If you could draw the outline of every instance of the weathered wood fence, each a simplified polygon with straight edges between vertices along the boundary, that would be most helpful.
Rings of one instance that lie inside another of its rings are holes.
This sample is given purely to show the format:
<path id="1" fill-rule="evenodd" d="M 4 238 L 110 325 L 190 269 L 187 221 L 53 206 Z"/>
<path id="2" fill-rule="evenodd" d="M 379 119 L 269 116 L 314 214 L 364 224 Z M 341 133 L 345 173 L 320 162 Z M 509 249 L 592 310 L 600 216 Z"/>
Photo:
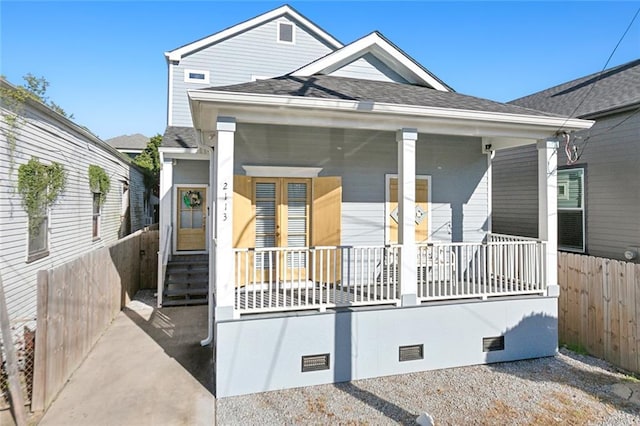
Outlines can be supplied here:
<path id="1" fill-rule="evenodd" d="M 558 278 L 561 288 L 559 302 L 559 336 L 561 342 L 583 346 L 589 353 L 630 371 L 640 372 L 640 265 L 616 260 L 573 254 L 560 253 L 558 259 Z"/>
<path id="2" fill-rule="evenodd" d="M 141 230 L 122 239 L 110 246 L 92 251 L 72 261 L 52 269 L 39 271 L 37 292 L 38 304 L 32 406 L 34 412 L 46 409 L 72 374 L 84 359 L 105 329 L 139 288 L 155 288 L 157 271 L 158 230 Z"/>

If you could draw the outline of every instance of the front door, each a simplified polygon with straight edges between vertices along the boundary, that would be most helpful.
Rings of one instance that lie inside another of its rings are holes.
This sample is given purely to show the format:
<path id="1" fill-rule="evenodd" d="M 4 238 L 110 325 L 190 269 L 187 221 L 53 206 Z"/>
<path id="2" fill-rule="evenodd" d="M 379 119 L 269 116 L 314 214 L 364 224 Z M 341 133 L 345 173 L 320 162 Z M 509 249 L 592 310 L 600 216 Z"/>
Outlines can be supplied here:
<path id="1" fill-rule="evenodd" d="M 257 253 L 255 261 L 257 270 L 261 272 L 264 281 L 278 280 L 291 280 L 306 279 L 307 257 L 306 251 L 295 252 L 296 247 L 307 247 L 309 243 L 309 218 L 311 187 L 311 179 L 287 178 L 254 178 L 253 182 L 255 210 L 255 248 L 275 247 L 280 248 L 287 247 L 287 251 L 267 253 Z"/>
<path id="2" fill-rule="evenodd" d="M 182 186 L 177 188 L 177 200 L 176 204 L 177 208 L 177 244 L 176 249 L 179 251 L 204 251 L 206 247 L 206 187 L 190 187 Z"/>

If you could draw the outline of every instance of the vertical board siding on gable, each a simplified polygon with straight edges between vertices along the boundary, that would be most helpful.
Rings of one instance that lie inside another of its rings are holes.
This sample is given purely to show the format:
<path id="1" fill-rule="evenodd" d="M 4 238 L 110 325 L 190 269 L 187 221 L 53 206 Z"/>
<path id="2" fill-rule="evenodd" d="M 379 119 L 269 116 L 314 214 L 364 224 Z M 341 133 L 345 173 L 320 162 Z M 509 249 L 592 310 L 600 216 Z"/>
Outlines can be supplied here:
<path id="1" fill-rule="evenodd" d="M 296 24 L 295 44 L 277 43 L 277 22 L 287 20 L 279 18 L 202 49 L 182 58 L 178 65 L 173 65 L 173 79 L 172 122 L 168 125 L 181 126 L 191 126 L 192 122 L 188 105 L 187 90 L 234 84 L 251 81 L 252 75 L 272 77 L 284 75 L 332 51 L 325 43 L 310 34 L 306 28 Z M 210 72 L 210 84 L 188 83 L 184 82 L 184 69 L 206 70 Z"/>
<path id="2" fill-rule="evenodd" d="M 18 129 L 13 168 L 9 160 L 9 148 L 4 133 L 0 140 L 0 170 L 2 177 L 0 189 L 0 263 L 11 321 L 23 321 L 36 319 L 36 291 L 37 271 L 57 266 L 93 249 L 104 246 L 117 240 L 121 225 L 122 199 L 122 181 L 129 180 L 129 165 L 60 122 L 37 110 L 28 108 L 24 122 Z M 56 203 L 49 211 L 49 256 L 27 264 L 27 247 L 28 219 L 15 188 L 19 166 L 29 161 L 33 156 L 47 164 L 55 160 L 63 165 L 67 173 L 67 183 L 64 191 Z M 92 242 L 92 196 L 88 182 L 88 164 L 97 164 L 104 168 L 111 180 L 111 187 L 102 211 L 100 240 Z M 5 122 L 1 120 L 0 125 L 6 130 Z"/>
<path id="3" fill-rule="evenodd" d="M 397 144 L 394 132 L 381 132 L 305 127 L 268 126 L 245 124 L 238 124 L 236 135 L 235 174 L 244 174 L 243 165 L 310 167 L 323 167 L 320 176 L 342 176 L 342 245 L 384 245 L 385 195 L 385 174 L 397 174 Z M 487 160 L 480 150 L 480 141 L 476 138 L 438 136 L 421 134 L 418 141 L 417 156 L 417 174 L 432 175 L 432 239 L 443 241 L 482 241 L 485 235 L 488 212 Z"/>
<path id="4" fill-rule="evenodd" d="M 333 72 L 329 73 L 329 75 L 340 77 L 345 77 L 381 81 L 404 83 L 408 82 L 397 73 L 391 69 L 371 54 L 369 53 L 362 57 Z"/>

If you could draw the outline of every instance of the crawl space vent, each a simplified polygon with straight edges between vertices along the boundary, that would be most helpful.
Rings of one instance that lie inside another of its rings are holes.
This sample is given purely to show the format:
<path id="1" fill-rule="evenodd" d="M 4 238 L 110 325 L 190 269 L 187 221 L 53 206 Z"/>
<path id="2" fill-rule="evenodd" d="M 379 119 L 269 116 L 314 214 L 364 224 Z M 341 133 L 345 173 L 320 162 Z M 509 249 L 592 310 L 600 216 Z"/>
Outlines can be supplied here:
<path id="1" fill-rule="evenodd" d="M 418 345 L 400 346 L 399 349 L 399 360 L 400 362 L 424 359 L 423 348 L 423 343 Z"/>
<path id="2" fill-rule="evenodd" d="M 330 360 L 330 356 L 328 353 L 326 354 L 302 356 L 302 372 L 309 372 L 314 371 L 325 370 L 329 369 Z"/>
<path id="3" fill-rule="evenodd" d="M 489 337 L 483 338 L 483 352 L 487 352 L 504 350 L 505 346 L 504 345 L 504 336 L 498 336 L 496 337 Z"/>

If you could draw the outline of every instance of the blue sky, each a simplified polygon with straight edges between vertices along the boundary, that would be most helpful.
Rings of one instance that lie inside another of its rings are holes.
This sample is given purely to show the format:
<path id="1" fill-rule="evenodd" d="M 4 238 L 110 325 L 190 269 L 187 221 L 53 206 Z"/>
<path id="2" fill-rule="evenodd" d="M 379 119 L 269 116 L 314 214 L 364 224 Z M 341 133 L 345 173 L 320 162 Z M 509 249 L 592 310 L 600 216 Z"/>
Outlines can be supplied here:
<path id="1" fill-rule="evenodd" d="M 280 6 L 281 2 L 178 2 L 174 1 L 110 2 L 77 1 L 73 2 L 16 2 L 1 0 L 0 5 L 0 72 L 15 84 L 23 84 L 22 76 L 28 73 L 44 77 L 51 83 L 47 95 L 68 112 L 74 114 L 76 122 L 87 127 L 104 139 L 124 134 L 141 133 L 151 135 L 163 132 L 166 124 L 167 69 L 163 53 Z M 640 5 L 640 1 L 614 2 L 437 2 L 291 1 L 291 6 L 346 44 L 374 30 L 379 31 L 460 93 L 502 101 L 508 101 L 587 74 L 600 71 Z M 612 58 L 609 67 L 640 58 L 640 16 Z"/>

